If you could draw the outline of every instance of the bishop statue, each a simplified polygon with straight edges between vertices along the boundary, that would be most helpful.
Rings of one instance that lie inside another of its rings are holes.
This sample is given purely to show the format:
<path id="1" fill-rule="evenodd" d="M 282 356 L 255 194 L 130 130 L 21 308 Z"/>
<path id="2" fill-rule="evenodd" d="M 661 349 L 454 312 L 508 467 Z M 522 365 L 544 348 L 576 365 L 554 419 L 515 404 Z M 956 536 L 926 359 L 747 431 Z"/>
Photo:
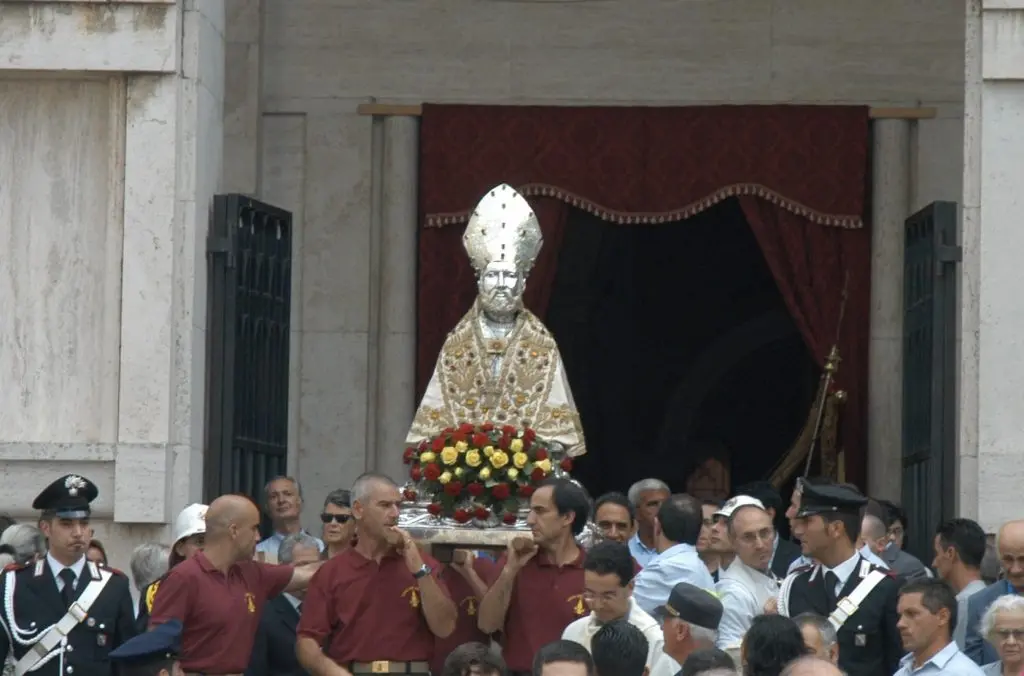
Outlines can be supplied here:
<path id="1" fill-rule="evenodd" d="M 475 303 L 448 335 L 406 440 L 414 445 L 460 423 L 510 425 L 520 428 L 532 428 L 541 439 L 561 445 L 569 457 L 585 454 L 585 440 L 557 344 L 543 323 L 522 304 L 527 277 L 542 246 L 542 235 L 536 215 L 522 195 L 506 184 L 491 189 L 476 206 L 463 236 L 463 244 L 476 273 L 478 293 Z"/>

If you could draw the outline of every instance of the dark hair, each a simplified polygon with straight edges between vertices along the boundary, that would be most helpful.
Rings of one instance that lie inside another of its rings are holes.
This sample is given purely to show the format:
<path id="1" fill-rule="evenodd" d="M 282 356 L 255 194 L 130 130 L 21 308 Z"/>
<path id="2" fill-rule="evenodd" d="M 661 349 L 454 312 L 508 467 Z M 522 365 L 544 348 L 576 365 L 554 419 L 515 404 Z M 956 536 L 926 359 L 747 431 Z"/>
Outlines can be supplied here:
<path id="1" fill-rule="evenodd" d="M 567 640 L 556 640 L 541 647 L 534 656 L 532 668 L 533 676 L 541 676 L 545 665 L 558 662 L 566 662 L 583 664 L 586 668 L 588 676 L 595 676 L 595 668 L 593 659 L 587 649 L 578 643 Z"/>
<path id="2" fill-rule="evenodd" d="M 10 556 L 14 559 L 18 558 L 17 557 L 17 552 L 14 547 L 8 544 L 0 544 L 0 554 L 5 554 Z"/>
<path id="3" fill-rule="evenodd" d="M 594 518 L 596 519 L 597 511 L 605 504 L 614 504 L 623 507 L 629 514 L 631 524 L 635 519 L 635 508 L 629 501 L 626 495 L 619 492 L 610 492 L 604 494 L 597 499 L 594 505 Z"/>
<path id="4" fill-rule="evenodd" d="M 906 531 L 907 526 L 908 526 L 906 514 L 899 504 L 886 500 L 878 500 L 886 508 L 888 515 L 886 522 L 887 527 L 898 520 Z"/>
<path id="5" fill-rule="evenodd" d="M 644 676 L 649 648 L 649 643 L 641 631 L 623 618 L 606 624 L 595 633 L 591 640 L 591 651 L 597 676 Z"/>
<path id="6" fill-rule="evenodd" d="M 808 654 L 801 631 L 795 622 L 787 617 L 772 614 L 755 616 L 745 637 L 745 652 L 746 664 L 744 670 L 745 676 L 778 676 L 788 662 Z"/>
<path id="7" fill-rule="evenodd" d="M 661 504 L 657 516 L 659 522 L 666 539 L 672 542 L 696 545 L 703 523 L 703 515 L 701 502 L 688 494 L 673 494 Z"/>
<path id="8" fill-rule="evenodd" d="M 707 648 L 694 651 L 685 659 L 680 672 L 682 676 L 694 676 L 699 673 L 715 669 L 722 669 L 735 670 L 736 666 L 734 661 L 730 655 L 724 651 L 717 648 Z"/>
<path id="9" fill-rule="evenodd" d="M 716 499 L 702 499 L 702 506 L 711 506 L 717 508 L 715 509 L 721 508 L 724 503 L 724 501 Z"/>
<path id="10" fill-rule="evenodd" d="M 828 512 L 820 514 L 826 525 L 836 522 L 842 523 L 846 533 L 851 543 L 855 543 L 860 535 L 861 525 L 861 517 L 859 513 L 843 512 Z"/>
<path id="11" fill-rule="evenodd" d="M 440 676 L 465 676 L 473 666 L 477 666 L 489 676 L 496 673 L 500 676 L 505 676 L 507 669 L 505 662 L 497 653 L 488 646 L 478 642 L 468 642 L 457 647 L 449 654 L 445 660 Z"/>
<path id="12" fill-rule="evenodd" d="M 563 478 L 550 478 L 539 484 L 538 489 L 549 486 L 553 488 L 552 499 L 559 515 L 563 516 L 571 512 L 575 515 L 572 524 L 572 531 L 574 536 L 580 535 L 585 527 L 590 513 L 590 505 L 588 496 L 582 488 L 570 480 Z"/>
<path id="13" fill-rule="evenodd" d="M 760 500 L 766 509 L 773 509 L 777 513 L 783 508 L 783 502 L 781 496 L 776 488 L 768 481 L 755 481 L 743 485 L 735 489 L 734 495 L 747 495 Z"/>
<path id="14" fill-rule="evenodd" d="M 952 547 L 957 553 L 964 565 L 973 568 L 979 568 L 985 555 L 987 543 L 985 533 L 981 526 L 975 521 L 965 518 L 953 518 L 940 525 L 936 532 L 942 549 L 944 550 Z"/>
<path id="15" fill-rule="evenodd" d="M 952 588 L 946 581 L 936 578 L 922 578 L 907 582 L 899 591 L 900 596 L 916 593 L 920 593 L 922 597 L 922 604 L 931 614 L 937 614 L 942 608 L 946 608 L 950 614 L 948 628 L 951 635 L 957 622 L 958 606 L 955 593 Z"/>
<path id="16" fill-rule="evenodd" d="M 106 551 L 104 547 L 100 541 L 96 539 L 92 539 L 89 543 L 88 548 L 92 549 L 93 548 L 99 550 L 103 557 L 103 562 L 105 566 L 108 562 L 108 557 Z"/>
<path id="17" fill-rule="evenodd" d="M 593 546 L 587 553 L 584 563 L 584 570 L 601 575 L 615 574 L 619 579 L 619 585 L 625 587 L 632 580 L 635 574 L 634 562 L 629 549 L 627 545 L 613 541 L 603 541 Z"/>
<path id="18" fill-rule="evenodd" d="M 324 503 L 324 507 L 325 509 L 329 504 L 339 507 L 351 508 L 351 493 L 349 490 L 341 489 L 337 489 L 330 492 L 326 497 Z"/>

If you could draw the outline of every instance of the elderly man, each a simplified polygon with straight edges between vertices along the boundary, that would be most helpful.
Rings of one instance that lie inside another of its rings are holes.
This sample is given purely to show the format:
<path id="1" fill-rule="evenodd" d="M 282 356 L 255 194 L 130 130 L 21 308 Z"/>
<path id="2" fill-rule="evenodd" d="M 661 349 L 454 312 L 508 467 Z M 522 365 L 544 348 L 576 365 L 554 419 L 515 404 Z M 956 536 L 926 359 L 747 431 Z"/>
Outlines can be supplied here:
<path id="1" fill-rule="evenodd" d="M 0 544 L 10 547 L 15 564 L 23 565 L 45 556 L 47 549 L 46 537 L 38 527 L 30 524 L 14 524 L 5 529 L 0 539 Z"/>
<path id="2" fill-rule="evenodd" d="M 776 533 L 771 516 L 759 500 L 750 496 L 740 495 L 729 500 L 718 513 L 728 518 L 728 531 L 736 556 L 732 564 L 721 575 L 715 589 L 723 605 L 723 615 L 719 628 L 717 647 L 728 652 L 736 659 L 743 639 L 754 617 L 763 613 L 766 604 L 778 595 L 779 585 L 770 567 L 774 551 Z"/>
<path id="3" fill-rule="evenodd" d="M 723 614 L 722 604 L 712 592 L 682 581 L 673 588 L 667 601 L 656 610 L 655 615 L 662 623 L 666 659 L 660 661 L 650 676 L 675 676 L 689 656 L 696 651 L 714 647 L 717 639 L 717 630 Z"/>
<path id="4" fill-rule="evenodd" d="M 806 612 L 792 618 L 800 629 L 809 652 L 819 658 L 827 660 L 833 664 L 838 664 L 838 658 L 839 652 L 838 639 L 835 628 L 828 619 L 814 613 Z"/>
<path id="5" fill-rule="evenodd" d="M 140 594 L 139 605 L 136 609 L 136 618 L 141 616 L 140 610 L 146 603 L 145 594 L 148 587 L 167 573 L 169 567 L 170 547 L 161 543 L 145 543 L 134 548 L 129 565 L 134 585 Z M 138 627 L 138 632 L 146 631 L 146 623 Z M 148 612 L 144 616 L 148 621 Z"/>
<path id="6" fill-rule="evenodd" d="M 995 650 L 979 632 L 980 621 L 986 609 L 1000 596 L 1007 594 L 1024 594 L 1024 520 L 1014 520 L 1004 524 L 997 533 L 996 547 L 1001 567 L 1006 579 L 997 581 L 971 596 L 968 602 L 967 627 L 964 652 L 979 665 L 989 664 L 1000 659 Z"/>
<path id="7" fill-rule="evenodd" d="M 671 492 L 667 484 L 658 479 L 650 478 L 633 483 L 628 492 L 628 498 L 634 509 L 637 521 L 637 531 L 628 542 L 632 556 L 640 566 L 645 567 L 659 554 L 655 529 L 655 522 L 661 504 L 669 498 Z"/>
<path id="8" fill-rule="evenodd" d="M 703 513 L 700 501 L 689 495 L 679 494 L 672 496 L 660 505 L 655 522 L 655 539 L 659 553 L 637 576 L 634 588 L 634 597 L 639 607 L 649 613 L 666 602 L 674 585 L 683 580 L 710 591 L 714 589 L 714 582 L 707 568 L 697 553 L 696 544 L 701 530 Z"/>
<path id="9" fill-rule="evenodd" d="M 270 518 L 274 532 L 256 546 L 257 556 L 268 563 L 273 563 L 283 539 L 290 534 L 303 531 L 301 524 L 301 516 L 303 501 L 301 486 L 293 477 L 279 476 L 269 480 L 264 489 L 266 511 Z M 320 552 L 324 551 L 324 543 L 316 538 Z"/>
<path id="10" fill-rule="evenodd" d="M 296 590 L 290 593 L 285 592 L 269 600 L 261 616 L 254 648 L 246 676 L 302 676 L 305 672 L 298 663 L 295 650 L 297 625 L 299 621 L 302 601 L 306 590 Z M 304 532 L 290 534 L 282 540 L 277 556 L 279 563 L 300 567 L 314 565 L 320 560 L 320 551 L 316 539 Z"/>

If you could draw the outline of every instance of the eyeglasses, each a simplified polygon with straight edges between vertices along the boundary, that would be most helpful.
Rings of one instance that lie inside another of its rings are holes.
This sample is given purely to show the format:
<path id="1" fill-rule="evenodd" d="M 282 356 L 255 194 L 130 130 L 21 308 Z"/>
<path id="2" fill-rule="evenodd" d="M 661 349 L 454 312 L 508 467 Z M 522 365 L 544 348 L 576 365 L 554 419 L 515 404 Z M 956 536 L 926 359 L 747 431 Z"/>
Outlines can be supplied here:
<path id="1" fill-rule="evenodd" d="M 352 518 L 352 514 L 341 514 L 321 513 L 320 518 L 323 524 L 328 524 L 332 521 L 341 524 L 345 524 Z"/>
<path id="2" fill-rule="evenodd" d="M 1024 642 L 1024 629 L 997 629 L 992 632 L 995 637 L 1002 641 L 1006 641 L 1012 638 L 1016 641 L 1020 642 Z"/>

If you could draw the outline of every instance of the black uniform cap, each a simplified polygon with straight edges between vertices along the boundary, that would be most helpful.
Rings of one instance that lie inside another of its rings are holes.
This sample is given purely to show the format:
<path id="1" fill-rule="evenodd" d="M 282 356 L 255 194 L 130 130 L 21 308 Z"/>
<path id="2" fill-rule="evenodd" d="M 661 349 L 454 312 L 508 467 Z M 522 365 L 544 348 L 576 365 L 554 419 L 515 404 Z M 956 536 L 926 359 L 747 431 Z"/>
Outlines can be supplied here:
<path id="1" fill-rule="evenodd" d="M 90 503 L 95 500 L 98 495 L 98 490 L 94 483 L 84 477 L 73 474 L 68 474 L 58 479 L 45 488 L 35 499 L 32 505 L 33 509 L 48 512 L 54 512 L 59 518 L 78 519 L 88 518 L 90 514 Z"/>
<path id="2" fill-rule="evenodd" d="M 172 619 L 130 639 L 114 650 L 109 653 L 110 659 L 117 662 L 125 663 L 144 664 L 152 662 L 158 662 L 176 658 L 179 654 L 182 623 L 178 620 Z"/>
<path id="3" fill-rule="evenodd" d="M 800 499 L 800 507 L 795 516 L 799 518 L 830 513 L 856 513 L 868 502 L 867 498 L 857 491 L 849 487 L 834 484 L 824 485 L 815 485 L 804 483 Z"/>
<path id="4" fill-rule="evenodd" d="M 722 603 L 714 593 L 686 582 L 680 582 L 673 587 L 666 603 L 656 608 L 654 612 L 655 617 L 663 620 L 674 617 L 691 624 L 712 630 L 717 630 L 723 613 Z"/>

